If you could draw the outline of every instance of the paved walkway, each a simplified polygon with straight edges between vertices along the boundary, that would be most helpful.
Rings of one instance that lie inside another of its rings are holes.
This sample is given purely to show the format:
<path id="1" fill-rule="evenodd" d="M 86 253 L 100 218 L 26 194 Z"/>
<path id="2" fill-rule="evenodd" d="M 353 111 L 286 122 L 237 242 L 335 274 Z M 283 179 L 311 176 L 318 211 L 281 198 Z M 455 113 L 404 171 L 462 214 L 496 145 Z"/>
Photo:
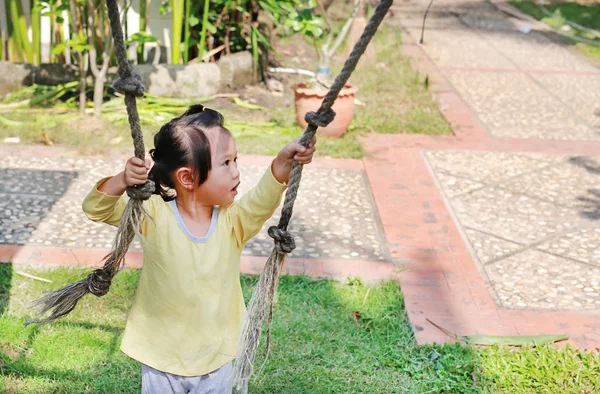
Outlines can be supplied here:
<path id="1" fill-rule="evenodd" d="M 110 248 L 116 233 L 115 228 L 89 221 L 81 211 L 81 203 L 93 184 L 101 178 L 120 172 L 127 156 L 117 155 L 110 157 L 80 157 L 73 151 L 39 147 L 20 148 L 1 146 L 0 151 L 3 158 L 0 162 L 0 261 L 10 259 L 18 263 L 97 264 Z M 368 270 L 366 278 L 377 280 L 389 277 L 393 269 L 386 241 L 361 161 L 353 160 L 325 160 L 317 161 L 307 169 L 295 208 L 294 220 L 290 225 L 297 245 L 288 268 L 291 272 L 338 278 L 361 275 Z M 267 227 L 278 223 L 280 210 L 265 225 L 262 232 L 247 244 L 243 252 L 243 264 L 246 272 L 258 272 L 274 245 L 266 233 Z M 242 183 L 239 190 L 242 194 L 255 184 L 270 163 L 272 158 L 245 156 L 240 158 Z M 134 241 L 128 262 L 132 266 L 139 266 L 141 262 L 140 244 Z"/>
<path id="2" fill-rule="evenodd" d="M 447 339 L 426 321 L 426 317 L 459 334 L 520 334 L 569 333 L 573 344 L 591 349 L 600 346 L 600 214 L 600 118 L 596 115 L 600 106 L 600 70 L 572 50 L 535 31 L 521 33 L 524 22 L 510 18 L 485 1 L 435 1 L 428 18 L 424 46 L 417 45 L 423 15 L 429 1 L 396 2 L 394 12 L 404 32 L 404 49 L 420 70 L 430 75 L 443 112 L 457 134 L 453 137 L 399 136 L 375 136 L 364 141 L 371 155 L 365 162 L 393 257 L 405 262 L 399 278 L 406 301 L 408 314 L 420 343 Z M 391 168 L 392 174 L 376 175 L 378 168 Z"/>
<path id="3" fill-rule="evenodd" d="M 395 277 L 402 287 L 408 315 L 419 343 L 449 339 L 425 320 L 429 319 L 460 335 L 477 333 L 502 335 L 567 333 L 576 347 L 592 348 L 600 347 L 600 235 L 597 224 L 600 217 L 600 191 L 597 186 L 600 172 L 600 123 L 595 111 L 600 102 L 600 70 L 574 52 L 535 31 L 521 33 L 523 23 L 505 16 L 487 2 L 436 1 L 428 20 L 424 46 L 417 45 L 421 18 L 428 2 L 410 0 L 394 4 L 395 20 L 404 31 L 403 51 L 412 58 L 415 66 L 430 77 L 432 91 L 438 98 L 443 112 L 455 132 L 455 136 L 371 135 L 363 142 L 370 155 L 363 161 L 319 159 L 306 170 L 291 229 L 300 245 L 287 264 L 287 272 L 337 278 L 361 276 L 369 281 Z M 124 158 L 78 158 L 66 150 L 0 147 L 0 260 L 11 259 L 17 263 L 96 264 L 103 256 L 113 234 L 106 227 L 87 222 L 80 211 L 80 202 L 93 180 L 118 170 Z M 259 272 L 272 243 L 262 235 L 248 245 L 241 265 L 245 272 Z M 245 156 L 241 161 L 248 186 L 255 181 L 270 158 Z M 138 267 L 142 257 L 133 247 L 128 263 Z"/>

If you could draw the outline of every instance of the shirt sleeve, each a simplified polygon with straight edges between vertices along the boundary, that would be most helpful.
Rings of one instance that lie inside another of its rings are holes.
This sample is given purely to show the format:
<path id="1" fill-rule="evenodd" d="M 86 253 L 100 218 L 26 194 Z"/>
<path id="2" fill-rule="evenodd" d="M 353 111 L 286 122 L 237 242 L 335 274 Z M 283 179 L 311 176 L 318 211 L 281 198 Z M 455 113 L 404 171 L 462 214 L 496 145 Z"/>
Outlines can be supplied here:
<path id="1" fill-rule="evenodd" d="M 118 227 L 129 199 L 126 193 L 120 196 L 113 196 L 99 190 L 100 186 L 107 181 L 111 177 L 106 177 L 97 182 L 93 188 L 83 201 L 82 208 L 87 217 L 94 222 L 102 222 L 113 226 Z M 154 210 L 154 200 L 160 196 L 153 196 L 148 200 L 144 201 L 143 206 L 146 211 L 151 217 L 155 214 Z M 141 229 L 143 235 L 146 226 L 142 224 Z"/>
<path id="2" fill-rule="evenodd" d="M 226 216 L 227 220 L 232 227 L 235 239 L 239 247 L 243 247 L 245 243 L 257 234 L 261 229 L 263 225 L 273 214 L 279 205 L 281 201 L 284 190 L 287 188 L 287 184 L 281 183 L 276 180 L 269 165 L 269 167 L 257 185 L 245 194 L 237 201 L 227 209 Z"/>

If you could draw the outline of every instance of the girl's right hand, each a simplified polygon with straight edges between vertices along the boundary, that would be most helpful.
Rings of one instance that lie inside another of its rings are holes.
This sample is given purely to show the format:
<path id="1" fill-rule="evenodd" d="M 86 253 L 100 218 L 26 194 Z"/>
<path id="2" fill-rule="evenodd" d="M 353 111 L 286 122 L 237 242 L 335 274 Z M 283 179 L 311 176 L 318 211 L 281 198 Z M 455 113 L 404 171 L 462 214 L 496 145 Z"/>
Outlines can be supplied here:
<path id="1" fill-rule="evenodd" d="M 147 158 L 145 161 L 138 158 L 134 156 L 127 160 L 125 167 L 124 173 L 124 180 L 127 187 L 145 184 L 148 178 L 148 171 L 151 165 L 151 161 Z"/>

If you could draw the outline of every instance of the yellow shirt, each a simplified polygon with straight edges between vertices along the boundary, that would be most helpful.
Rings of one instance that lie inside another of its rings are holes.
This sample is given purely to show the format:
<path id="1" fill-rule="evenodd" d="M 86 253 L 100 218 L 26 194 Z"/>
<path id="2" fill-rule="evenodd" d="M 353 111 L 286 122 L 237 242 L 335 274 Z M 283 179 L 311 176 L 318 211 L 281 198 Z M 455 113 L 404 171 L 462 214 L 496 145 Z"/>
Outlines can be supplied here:
<path id="1" fill-rule="evenodd" d="M 196 376 L 210 373 L 234 359 L 237 351 L 239 330 L 246 313 L 239 277 L 239 261 L 245 243 L 259 232 L 265 222 L 277 209 L 286 186 L 277 181 L 269 168 L 257 185 L 231 206 L 214 208 L 210 228 L 204 237 L 194 237 L 184 225 L 174 200 L 166 203 L 157 194 L 144 202 L 144 207 L 154 221 L 144 221 L 140 227 L 144 257 L 142 272 L 121 344 L 121 350 L 129 356 L 158 370 L 182 376 Z M 100 181 L 83 202 L 83 209 L 89 219 L 118 227 L 128 196 L 111 196 L 97 189 L 107 178 Z"/>

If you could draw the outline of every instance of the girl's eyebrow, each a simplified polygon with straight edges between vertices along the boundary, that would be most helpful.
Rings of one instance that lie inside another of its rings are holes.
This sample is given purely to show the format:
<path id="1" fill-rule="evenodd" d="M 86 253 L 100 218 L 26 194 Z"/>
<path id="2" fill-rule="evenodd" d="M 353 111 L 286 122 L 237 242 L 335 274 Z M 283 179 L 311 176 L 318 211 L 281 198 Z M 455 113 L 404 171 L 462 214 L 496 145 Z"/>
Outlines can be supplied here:
<path id="1" fill-rule="evenodd" d="M 231 157 L 229 153 L 226 153 L 220 156 L 221 160 L 223 160 L 227 158 Z M 234 158 L 238 156 L 238 154 L 237 150 L 236 150 L 233 155 Z"/>

